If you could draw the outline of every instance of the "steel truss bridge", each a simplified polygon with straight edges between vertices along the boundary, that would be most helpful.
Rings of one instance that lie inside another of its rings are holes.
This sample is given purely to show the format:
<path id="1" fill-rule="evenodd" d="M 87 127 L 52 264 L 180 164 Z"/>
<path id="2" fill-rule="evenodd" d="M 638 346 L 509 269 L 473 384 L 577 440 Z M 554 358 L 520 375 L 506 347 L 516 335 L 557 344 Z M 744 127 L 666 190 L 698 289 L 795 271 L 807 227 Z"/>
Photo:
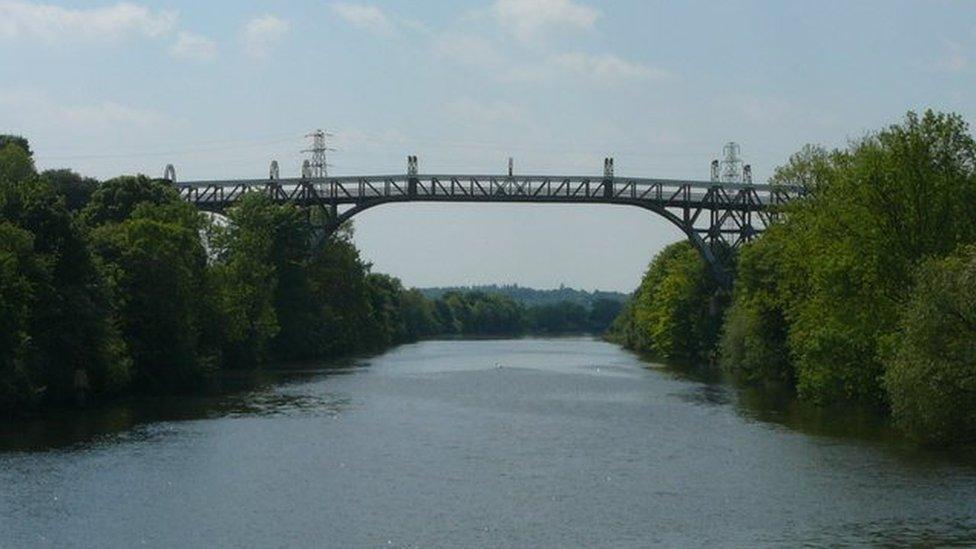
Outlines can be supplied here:
<path id="1" fill-rule="evenodd" d="M 782 206 L 804 195 L 804 189 L 798 186 L 750 184 L 614 176 L 612 159 L 606 159 L 603 176 L 518 175 L 512 173 L 501 175 L 424 174 L 418 172 L 416 157 L 411 156 L 406 174 L 328 177 L 279 178 L 277 162 L 272 162 L 269 177 L 261 179 L 195 181 L 177 181 L 172 166 L 168 166 L 163 177 L 175 185 L 181 198 L 202 210 L 221 213 L 250 192 L 268 195 L 277 203 L 288 203 L 321 210 L 325 235 L 331 234 L 352 217 L 368 209 L 384 204 L 408 202 L 605 204 L 636 206 L 660 215 L 679 228 L 700 252 L 721 283 L 728 285 L 731 281 L 728 265 L 728 252 L 755 238 L 782 213 Z"/>

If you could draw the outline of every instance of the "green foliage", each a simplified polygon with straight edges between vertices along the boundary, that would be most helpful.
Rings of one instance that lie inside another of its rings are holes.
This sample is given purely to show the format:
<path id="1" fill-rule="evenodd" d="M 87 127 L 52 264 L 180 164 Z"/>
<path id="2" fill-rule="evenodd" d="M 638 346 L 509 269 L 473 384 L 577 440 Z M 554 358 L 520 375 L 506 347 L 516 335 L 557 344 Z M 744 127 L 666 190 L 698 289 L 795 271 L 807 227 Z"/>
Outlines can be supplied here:
<path id="1" fill-rule="evenodd" d="M 37 396 L 37 380 L 30 370 L 28 362 L 29 358 L 32 313 L 36 302 L 37 286 L 48 284 L 49 271 L 33 252 L 33 237 L 30 233 L 4 221 L 0 226 L 0 415 L 12 415 L 17 409 L 33 403 Z"/>
<path id="2" fill-rule="evenodd" d="M 50 400 L 62 400 L 73 394 L 73 376 L 76 369 L 86 369 L 97 391 L 114 391 L 124 384 L 127 377 L 127 363 L 124 358 L 124 348 L 107 316 L 108 302 L 104 287 L 93 262 L 84 232 L 66 209 L 63 199 L 47 181 L 38 177 L 21 147 L 8 143 L 0 160 L 0 220 L 18 228 L 30 236 L 35 263 L 44 267 L 32 279 L 31 305 L 28 315 L 28 353 L 21 363 L 44 397 Z"/>
<path id="3" fill-rule="evenodd" d="M 557 334 L 562 333 L 590 333 L 601 334 L 605 332 L 624 307 L 624 303 L 615 299 L 600 298 L 593 301 L 589 308 L 575 302 L 565 301 L 550 304 L 533 306 L 525 308 L 525 324 L 530 332 L 537 333 Z"/>
<path id="4" fill-rule="evenodd" d="M 68 210 L 74 212 L 80 211 L 86 206 L 92 194 L 99 184 L 96 179 L 82 176 L 68 169 L 46 170 L 40 176 L 53 186 L 57 192 L 63 196 Z"/>
<path id="5" fill-rule="evenodd" d="M 454 328 L 454 333 L 462 335 L 489 335 L 496 336 L 521 334 L 526 329 L 524 308 L 513 299 L 500 295 L 475 291 L 463 293 L 449 292 L 439 299 L 437 308 L 442 326 Z"/>
<path id="6" fill-rule="evenodd" d="M 140 175 L 118 177 L 101 183 L 92 194 L 82 214 L 85 221 L 91 226 L 96 226 L 111 222 L 122 222 L 131 216 L 137 206 L 144 203 L 159 205 L 178 202 L 178 197 L 176 191 L 170 184 L 160 180 L 154 180 Z"/>
<path id="7" fill-rule="evenodd" d="M 583 306 L 590 310 L 598 301 L 614 301 L 621 304 L 626 301 L 627 295 L 618 292 L 602 291 L 598 290 L 591 292 L 566 287 L 562 285 L 556 289 L 547 289 L 543 290 L 524 287 L 515 284 L 509 285 L 492 285 L 486 285 L 424 288 L 420 289 L 424 296 L 432 300 L 437 300 L 450 292 L 482 292 L 487 294 L 502 295 L 511 298 L 525 307 L 530 308 L 543 305 L 558 305 L 564 303 L 570 303 Z"/>
<path id="8" fill-rule="evenodd" d="M 976 144 L 961 117 L 927 112 L 922 117 L 909 112 L 904 121 L 851 144 L 847 150 L 828 152 L 810 146 L 793 157 L 774 177 L 773 183 L 801 183 L 811 190 L 812 196 L 787 208 L 785 219 L 741 252 L 733 306 L 726 318 L 721 357 L 727 368 L 751 380 L 794 380 L 800 397 L 822 403 L 850 400 L 882 405 L 893 403 L 892 382 L 882 383 L 892 359 L 885 349 L 900 331 L 900 316 L 906 302 L 918 293 L 913 273 L 926 258 L 946 256 L 960 245 L 976 241 Z"/>
<path id="9" fill-rule="evenodd" d="M 976 441 L 976 247 L 970 246 L 958 254 L 942 259 L 932 259 L 922 264 L 916 274 L 917 283 L 910 299 L 903 309 L 899 324 L 900 330 L 890 338 L 889 366 L 884 377 L 895 421 L 914 437 L 929 443 Z"/>
<path id="10" fill-rule="evenodd" d="M 419 290 L 423 296 L 433 300 L 433 311 L 440 333 L 478 335 L 518 334 L 525 331 L 542 334 L 585 333 L 603 334 L 622 309 L 626 298 L 622 293 L 597 291 L 591 292 L 563 287 L 552 290 L 539 290 L 512 285 L 485 285 L 476 287 L 430 288 Z M 484 313 L 484 318 L 475 318 L 476 309 Z M 498 320 L 501 316 L 508 320 Z"/>
<path id="11" fill-rule="evenodd" d="M 392 344 L 406 340 L 407 328 L 401 310 L 401 298 L 404 290 L 400 280 L 385 274 L 370 273 L 366 277 L 370 298 L 370 303 L 374 322 L 371 326 L 375 334 L 371 338 L 378 348 L 384 348 Z"/>
<path id="12" fill-rule="evenodd" d="M 415 341 L 428 336 L 444 333 L 445 329 L 439 322 L 436 308 L 434 302 L 426 298 L 420 290 L 412 289 L 403 292 L 400 297 L 401 314 L 405 325 L 405 341 Z"/>
<path id="13" fill-rule="evenodd" d="M 548 305 L 542 305 L 530 308 L 526 310 L 527 323 L 532 331 L 542 333 L 581 333 L 589 331 L 590 327 L 589 311 L 583 306 L 569 301 Z"/>
<path id="14" fill-rule="evenodd" d="M 784 230 L 782 225 L 771 227 L 761 239 L 744 247 L 739 257 L 733 302 L 725 315 L 720 343 L 721 366 L 742 380 L 753 382 L 780 382 L 792 385 L 795 381 L 795 374 L 788 350 L 785 292 L 784 285 L 790 274 L 782 269 L 785 265 L 783 254 L 786 240 L 780 233 Z"/>
<path id="15" fill-rule="evenodd" d="M 226 226 L 212 225 L 211 244 L 216 248 L 210 252 L 218 257 L 211 268 L 210 276 L 220 318 L 221 338 L 225 365 L 234 368 L 256 367 L 268 358 L 270 341 L 279 331 L 278 320 L 274 305 L 275 293 L 278 283 L 273 246 L 282 212 L 264 195 L 252 194 L 243 198 L 228 214 L 230 223 Z"/>
<path id="16" fill-rule="evenodd" d="M 719 293 L 719 286 L 701 256 L 689 242 L 680 242 L 669 246 L 655 257 L 644 276 L 630 304 L 612 325 L 608 337 L 633 349 L 654 354 L 666 359 L 685 361 L 699 360 L 709 355 L 715 346 L 719 331 L 721 310 L 725 304 Z"/>
<path id="17" fill-rule="evenodd" d="M 617 317 L 623 310 L 625 306 L 625 301 L 620 300 L 613 298 L 598 298 L 592 302 L 588 316 L 589 330 L 594 333 L 601 334 L 608 330 L 611 325 Z"/>
<path id="18" fill-rule="evenodd" d="M 19 141 L 4 140 L 3 138 L 8 136 L 0 136 L 0 181 L 13 182 L 18 182 L 23 181 L 36 174 L 31 154 L 25 140 L 22 145 Z"/>
<path id="19" fill-rule="evenodd" d="M 282 327 L 282 333 L 292 337 L 298 333 L 303 341 L 295 341 L 295 349 L 305 349 L 300 357 L 333 356 L 345 353 L 383 348 L 376 338 L 385 338 L 388 333 L 374 315 L 372 289 L 367 279 L 368 267 L 361 259 L 349 236 L 340 234 L 332 237 L 313 253 L 305 268 L 308 287 L 307 293 L 304 298 L 310 307 L 312 323 L 304 326 Z"/>
<path id="20" fill-rule="evenodd" d="M 200 341 L 204 320 L 207 316 L 206 304 L 208 296 L 205 274 L 206 257 L 196 229 L 153 218 L 151 210 L 143 210 L 140 216 L 99 227 L 93 233 L 94 248 L 101 262 L 103 274 L 112 290 L 119 325 L 134 361 L 136 388 L 148 391 L 169 391 L 189 388 L 207 373 L 213 365 L 201 351 Z"/>
<path id="21" fill-rule="evenodd" d="M 18 136 L 6 134 L 0 134 L 0 149 L 4 149 L 8 145 L 14 145 L 18 147 L 26 153 L 28 157 L 32 157 L 33 153 L 30 147 L 27 139 L 21 136 Z"/>

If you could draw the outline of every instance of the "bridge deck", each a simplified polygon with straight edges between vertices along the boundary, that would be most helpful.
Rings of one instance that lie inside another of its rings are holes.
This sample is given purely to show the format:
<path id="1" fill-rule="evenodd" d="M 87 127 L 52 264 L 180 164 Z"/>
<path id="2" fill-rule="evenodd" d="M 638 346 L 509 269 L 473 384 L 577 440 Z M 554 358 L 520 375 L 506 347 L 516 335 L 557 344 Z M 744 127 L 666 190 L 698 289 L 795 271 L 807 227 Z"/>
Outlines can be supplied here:
<path id="1" fill-rule="evenodd" d="M 735 184 L 685 180 L 615 177 L 520 175 L 388 175 L 334 177 L 315 179 L 258 179 L 179 182 L 175 184 L 184 199 L 203 207 L 222 208 L 234 202 L 248 192 L 259 192 L 268 194 L 277 200 L 305 204 L 360 204 L 372 200 L 395 201 L 418 201 L 589 202 L 623 203 L 650 202 L 662 207 L 699 207 L 754 211 L 789 202 L 804 192 L 799 187 L 774 185 Z"/>

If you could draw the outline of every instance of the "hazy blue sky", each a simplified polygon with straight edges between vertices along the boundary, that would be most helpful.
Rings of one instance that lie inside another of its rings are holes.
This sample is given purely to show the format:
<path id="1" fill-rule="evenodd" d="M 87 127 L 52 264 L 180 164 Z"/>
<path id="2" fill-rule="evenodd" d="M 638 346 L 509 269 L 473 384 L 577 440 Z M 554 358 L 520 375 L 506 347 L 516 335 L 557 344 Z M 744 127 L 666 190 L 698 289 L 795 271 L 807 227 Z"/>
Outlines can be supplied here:
<path id="1" fill-rule="evenodd" d="M 614 155 L 619 174 L 704 179 L 725 141 L 738 140 L 759 181 L 807 141 L 835 145 L 896 120 L 907 110 L 929 107 L 957 111 L 971 121 L 976 107 L 976 1 L 757 1 L 693 2 L 549 0 L 334 2 L 315 0 L 262 2 L 242 0 L 46 3 L 0 0 L 0 130 L 29 136 L 41 168 L 68 166 L 97 177 L 139 172 L 160 175 L 166 162 L 174 163 L 182 180 L 265 175 L 270 158 L 278 158 L 284 175 L 297 175 L 305 132 L 321 126 L 335 133 L 332 174 L 403 172 L 406 154 L 420 155 L 422 172 L 502 172 L 511 154 L 520 172 L 600 173 L 604 155 Z M 376 269 L 400 276 L 409 286 L 496 282 L 631 290 L 653 253 L 681 236 L 677 229 L 643 211 L 619 207 L 397 205 L 374 209 L 356 219 L 356 241 Z"/>

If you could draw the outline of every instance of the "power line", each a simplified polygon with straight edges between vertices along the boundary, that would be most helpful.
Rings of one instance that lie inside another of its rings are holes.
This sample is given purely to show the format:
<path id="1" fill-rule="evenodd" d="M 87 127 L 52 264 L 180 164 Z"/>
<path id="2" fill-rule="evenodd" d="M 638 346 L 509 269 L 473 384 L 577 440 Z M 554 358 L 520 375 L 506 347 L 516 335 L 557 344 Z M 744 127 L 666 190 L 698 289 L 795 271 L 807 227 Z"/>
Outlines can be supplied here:
<path id="1" fill-rule="evenodd" d="M 293 142 L 297 141 L 302 136 L 290 135 L 290 137 L 258 141 L 250 140 L 230 140 L 210 141 L 210 143 L 228 143 L 227 145 L 212 147 L 195 146 L 187 149 L 175 149 L 162 151 L 138 152 L 133 151 L 116 153 L 57 155 L 38 155 L 39 160 L 65 160 L 88 159 L 129 158 L 164 156 L 188 155 L 238 149 L 242 147 L 254 147 Z"/>

